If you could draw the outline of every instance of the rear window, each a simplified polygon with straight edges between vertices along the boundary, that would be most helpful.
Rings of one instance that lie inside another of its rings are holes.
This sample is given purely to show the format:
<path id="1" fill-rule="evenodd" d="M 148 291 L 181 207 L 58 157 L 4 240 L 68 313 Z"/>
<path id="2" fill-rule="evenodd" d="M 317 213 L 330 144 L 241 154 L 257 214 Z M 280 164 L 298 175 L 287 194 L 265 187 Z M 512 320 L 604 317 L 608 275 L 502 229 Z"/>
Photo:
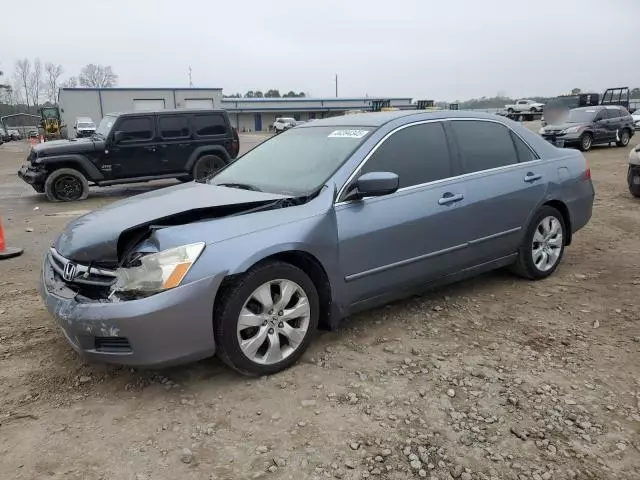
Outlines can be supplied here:
<path id="1" fill-rule="evenodd" d="M 178 116 L 175 115 L 171 116 L 163 116 L 159 117 L 159 123 L 160 133 L 163 138 L 173 138 L 188 137 L 190 133 L 187 117 L 185 116 Z"/>
<path id="2" fill-rule="evenodd" d="M 200 114 L 192 116 L 192 124 L 197 135 L 200 136 L 225 135 L 227 132 L 227 126 L 223 115 L 219 114 Z"/>

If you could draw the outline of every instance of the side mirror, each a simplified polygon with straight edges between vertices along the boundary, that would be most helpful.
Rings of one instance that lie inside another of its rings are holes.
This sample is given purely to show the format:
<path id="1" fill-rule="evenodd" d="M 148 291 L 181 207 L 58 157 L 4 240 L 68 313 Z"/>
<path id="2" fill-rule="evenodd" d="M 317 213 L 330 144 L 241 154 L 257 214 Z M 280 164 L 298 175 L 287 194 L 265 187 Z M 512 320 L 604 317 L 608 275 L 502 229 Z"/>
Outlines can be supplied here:
<path id="1" fill-rule="evenodd" d="M 77 126 L 74 125 L 73 129 L 74 127 L 74 130 L 77 130 Z"/>
<path id="2" fill-rule="evenodd" d="M 353 193 L 348 196 L 348 199 L 358 199 L 366 197 L 384 196 L 395 192 L 399 187 L 399 178 L 397 174 L 390 172 L 370 172 L 364 174 L 357 179 L 354 185 Z"/>
<path id="3" fill-rule="evenodd" d="M 119 143 L 123 141 L 124 139 L 124 132 L 120 131 L 116 131 L 114 134 L 114 141 L 115 143 Z"/>

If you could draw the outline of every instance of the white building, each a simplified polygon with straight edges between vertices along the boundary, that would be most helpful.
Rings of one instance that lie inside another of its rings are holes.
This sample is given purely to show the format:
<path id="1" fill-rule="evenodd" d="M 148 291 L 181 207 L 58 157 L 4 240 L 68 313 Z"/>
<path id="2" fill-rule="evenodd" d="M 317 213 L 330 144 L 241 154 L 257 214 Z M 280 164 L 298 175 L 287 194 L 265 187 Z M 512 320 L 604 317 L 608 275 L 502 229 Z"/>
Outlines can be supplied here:
<path id="1" fill-rule="evenodd" d="M 242 98 L 222 98 L 222 88 L 60 88 L 58 98 L 58 103 L 61 109 L 63 123 L 69 127 L 69 135 L 73 136 L 72 126 L 78 117 L 89 117 L 98 124 L 104 115 L 115 112 L 189 108 L 224 109 L 228 111 L 232 124 L 241 132 L 268 131 L 277 117 L 292 117 L 299 121 L 341 115 L 350 110 L 370 110 L 376 98 L 262 98 L 258 99 Z M 412 108 L 411 98 L 387 98 L 391 107 L 404 108 Z"/>

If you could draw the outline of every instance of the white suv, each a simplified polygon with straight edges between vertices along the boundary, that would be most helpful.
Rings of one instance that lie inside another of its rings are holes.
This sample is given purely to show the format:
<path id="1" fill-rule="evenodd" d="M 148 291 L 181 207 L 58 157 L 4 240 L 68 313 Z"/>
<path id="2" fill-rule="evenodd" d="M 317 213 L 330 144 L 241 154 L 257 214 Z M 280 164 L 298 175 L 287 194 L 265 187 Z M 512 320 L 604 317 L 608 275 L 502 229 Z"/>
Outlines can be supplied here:
<path id="1" fill-rule="evenodd" d="M 277 118 L 273 125 L 273 127 L 276 133 L 280 133 L 288 129 L 296 126 L 296 119 L 288 117 L 283 118 Z"/>

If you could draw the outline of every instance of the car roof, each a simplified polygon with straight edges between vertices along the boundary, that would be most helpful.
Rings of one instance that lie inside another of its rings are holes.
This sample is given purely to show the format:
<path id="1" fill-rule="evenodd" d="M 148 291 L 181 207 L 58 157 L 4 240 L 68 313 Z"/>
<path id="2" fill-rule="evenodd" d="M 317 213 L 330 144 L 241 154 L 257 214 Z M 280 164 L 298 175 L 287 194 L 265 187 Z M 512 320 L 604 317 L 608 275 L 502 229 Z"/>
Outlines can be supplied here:
<path id="1" fill-rule="evenodd" d="M 308 124 L 303 124 L 296 128 L 312 128 L 324 126 L 363 126 L 378 127 L 395 120 L 402 119 L 406 119 L 407 123 L 415 121 L 454 118 L 469 118 L 501 120 L 505 118 L 494 114 L 479 112 L 459 110 L 436 110 L 432 111 L 424 110 L 400 110 L 396 111 L 374 112 L 352 114 L 341 116 L 336 116 L 323 119 L 316 119 L 312 122 Z"/>
<path id="2" fill-rule="evenodd" d="M 133 111 L 111 112 L 104 115 L 115 116 L 123 116 L 146 115 L 171 114 L 196 114 L 221 113 L 226 114 L 226 110 L 216 109 L 188 109 L 168 109 L 144 111 Z"/>
<path id="3" fill-rule="evenodd" d="M 598 111 L 606 109 L 607 107 L 600 105 L 595 105 L 593 106 L 589 106 L 579 107 L 571 109 L 571 110 L 584 111 Z"/>

